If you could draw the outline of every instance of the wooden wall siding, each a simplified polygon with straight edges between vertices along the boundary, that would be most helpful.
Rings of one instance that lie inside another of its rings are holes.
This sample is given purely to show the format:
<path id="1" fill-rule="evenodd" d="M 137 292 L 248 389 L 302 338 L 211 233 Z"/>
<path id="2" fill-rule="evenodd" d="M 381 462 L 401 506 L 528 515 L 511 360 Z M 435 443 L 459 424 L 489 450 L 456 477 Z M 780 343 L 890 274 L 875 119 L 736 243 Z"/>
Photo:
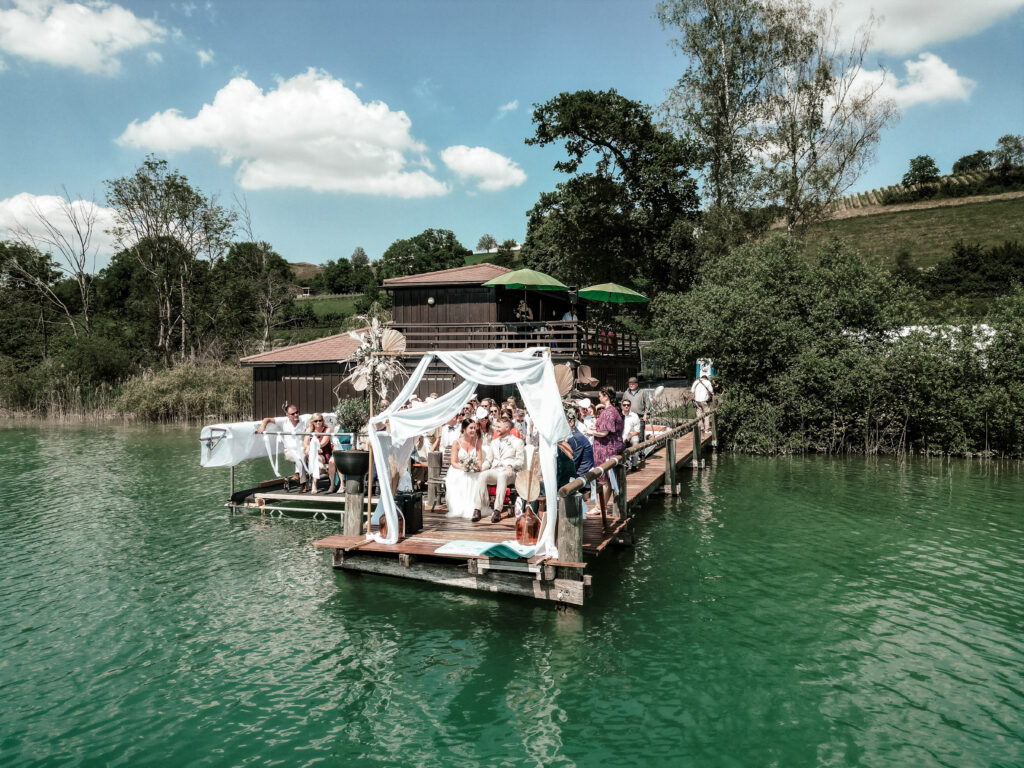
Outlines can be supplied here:
<path id="1" fill-rule="evenodd" d="M 333 411 L 337 401 L 334 389 L 340 385 L 339 392 L 342 397 L 361 396 L 347 384 L 341 384 L 345 374 L 343 365 L 335 363 L 291 364 L 253 368 L 253 401 L 255 418 L 283 416 L 285 402 L 297 404 L 302 412 Z"/>
<path id="2" fill-rule="evenodd" d="M 421 325 L 463 323 L 485 323 L 497 321 L 497 306 L 494 289 L 481 286 L 439 286 L 422 288 L 399 288 L 391 289 L 393 297 L 393 320 L 396 325 Z M 427 300 L 431 297 L 435 299 L 434 307 L 427 304 Z"/>

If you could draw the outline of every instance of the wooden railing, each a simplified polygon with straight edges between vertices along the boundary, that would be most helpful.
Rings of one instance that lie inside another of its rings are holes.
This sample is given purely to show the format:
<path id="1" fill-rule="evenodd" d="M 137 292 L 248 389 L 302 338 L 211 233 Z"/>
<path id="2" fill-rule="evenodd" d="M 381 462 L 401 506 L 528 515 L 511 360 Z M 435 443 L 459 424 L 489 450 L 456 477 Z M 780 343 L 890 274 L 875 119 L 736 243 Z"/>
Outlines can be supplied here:
<path id="1" fill-rule="evenodd" d="M 629 331 L 590 328 L 579 322 L 563 321 L 541 322 L 416 325 L 391 324 L 394 328 L 403 333 L 407 341 L 407 352 L 418 353 L 440 350 L 523 349 L 538 346 L 549 346 L 555 356 L 588 356 L 639 357 L 639 343 L 637 337 Z"/>

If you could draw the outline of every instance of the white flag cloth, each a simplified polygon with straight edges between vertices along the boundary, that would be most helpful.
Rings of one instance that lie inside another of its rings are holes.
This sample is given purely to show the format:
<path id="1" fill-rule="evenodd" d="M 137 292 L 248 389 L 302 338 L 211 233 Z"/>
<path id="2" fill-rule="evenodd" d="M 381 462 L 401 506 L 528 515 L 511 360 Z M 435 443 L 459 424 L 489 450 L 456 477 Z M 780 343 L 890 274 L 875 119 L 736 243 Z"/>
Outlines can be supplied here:
<path id="1" fill-rule="evenodd" d="M 516 384 L 540 434 L 540 460 L 547 505 L 545 523 L 538 540 L 536 554 L 557 557 L 555 538 L 558 511 L 555 454 L 557 443 L 569 437 L 570 430 L 565 418 L 551 360 L 546 349 L 538 348 L 512 353 L 495 350 L 428 353 L 421 361 L 391 405 L 372 419 L 379 427 L 387 420 L 390 424 L 390 436 L 370 427 L 369 432 L 375 466 L 388 467 L 388 457 L 394 457 L 399 467 L 403 467 L 409 458 L 416 436 L 442 425 L 455 416 L 479 385 Z M 415 408 L 400 410 L 415 392 L 427 368 L 435 356 L 463 378 L 464 382 L 444 396 Z M 367 536 L 382 543 L 395 544 L 398 536 L 397 513 L 388 471 L 377 471 L 381 491 L 377 509 L 387 517 L 389 534 L 386 539 L 372 533 Z"/>

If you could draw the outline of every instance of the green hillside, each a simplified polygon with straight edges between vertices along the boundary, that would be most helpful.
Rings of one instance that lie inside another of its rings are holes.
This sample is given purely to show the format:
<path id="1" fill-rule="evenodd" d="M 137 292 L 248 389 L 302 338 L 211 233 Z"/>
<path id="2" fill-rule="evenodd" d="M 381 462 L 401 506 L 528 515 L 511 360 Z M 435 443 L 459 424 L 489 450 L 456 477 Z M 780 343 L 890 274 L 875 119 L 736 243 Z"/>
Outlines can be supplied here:
<path id="1" fill-rule="evenodd" d="M 890 213 L 879 205 L 879 213 L 832 220 L 812 227 L 807 234 L 808 241 L 813 244 L 837 237 L 851 244 L 870 260 L 892 266 L 898 253 L 905 249 L 910 255 L 910 263 L 917 267 L 930 267 L 950 254 L 952 246 L 959 240 L 989 247 L 999 245 L 1008 240 L 1024 241 L 1024 196 L 928 208 L 911 208 Z"/>

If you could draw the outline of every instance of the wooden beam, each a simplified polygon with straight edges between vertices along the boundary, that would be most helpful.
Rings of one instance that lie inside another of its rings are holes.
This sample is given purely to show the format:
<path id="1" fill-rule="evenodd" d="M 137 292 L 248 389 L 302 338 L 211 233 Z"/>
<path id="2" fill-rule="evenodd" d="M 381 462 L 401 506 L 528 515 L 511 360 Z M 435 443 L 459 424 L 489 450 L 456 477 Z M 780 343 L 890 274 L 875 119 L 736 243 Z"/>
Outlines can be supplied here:
<path id="1" fill-rule="evenodd" d="M 703 436 L 700 424 L 698 422 L 694 424 L 692 433 L 693 439 L 693 446 L 692 451 L 694 468 L 700 469 L 702 460 L 702 438 Z"/>
<path id="2" fill-rule="evenodd" d="M 581 494 L 577 492 L 567 497 L 558 499 L 558 519 L 556 533 L 556 543 L 559 559 L 563 561 L 583 561 L 583 523 L 584 517 L 582 511 L 583 499 Z M 559 568 L 557 576 L 564 578 L 571 578 L 577 575 L 573 569 Z"/>
<path id="3" fill-rule="evenodd" d="M 344 536 L 359 536 L 362 532 L 362 509 L 364 493 L 362 480 L 356 477 L 345 477 L 345 506 L 343 532 Z"/>
<path id="4" fill-rule="evenodd" d="M 619 490 L 615 497 L 616 507 L 616 516 L 620 519 L 624 519 L 629 516 L 626 471 L 625 465 L 619 464 L 613 468 L 618 486 Z"/>
<path id="5" fill-rule="evenodd" d="M 347 552 L 340 567 L 348 571 L 367 572 L 429 582 L 443 586 L 543 599 L 570 605 L 582 605 L 584 600 L 584 582 L 556 578 L 551 581 L 537 580 L 534 575 L 492 571 L 474 574 L 459 566 L 419 562 L 412 563 L 404 568 L 397 559 L 381 557 L 355 552 Z"/>
<path id="6" fill-rule="evenodd" d="M 676 442 L 674 439 L 667 442 L 665 448 L 665 491 L 669 496 L 677 496 L 677 475 L 676 452 Z"/>
<path id="7" fill-rule="evenodd" d="M 437 482 L 440 476 L 442 464 L 443 454 L 437 451 L 430 451 L 427 457 L 427 494 L 424 502 L 424 506 L 428 506 L 432 509 L 436 507 L 439 501 L 438 485 Z"/>

